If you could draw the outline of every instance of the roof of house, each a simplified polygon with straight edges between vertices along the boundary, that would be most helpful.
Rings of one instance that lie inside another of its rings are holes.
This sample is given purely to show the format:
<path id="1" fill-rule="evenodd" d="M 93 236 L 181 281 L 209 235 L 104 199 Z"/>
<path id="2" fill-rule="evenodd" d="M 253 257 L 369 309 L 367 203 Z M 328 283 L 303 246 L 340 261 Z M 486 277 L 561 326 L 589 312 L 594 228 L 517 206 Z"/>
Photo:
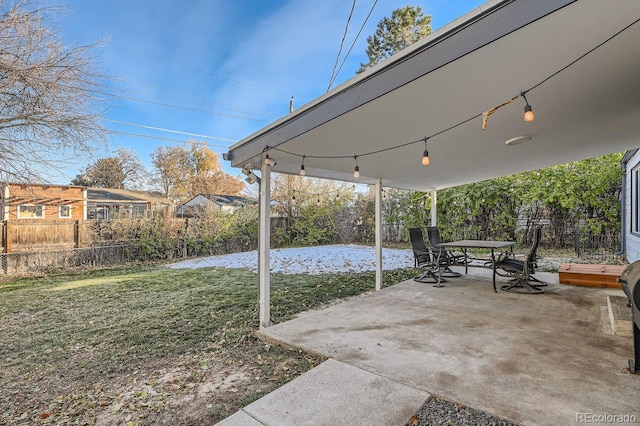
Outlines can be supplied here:
<path id="1" fill-rule="evenodd" d="M 130 190 L 106 188 L 95 188 L 91 187 L 87 189 L 87 197 L 88 201 L 101 202 L 125 202 L 134 203 L 147 202 L 159 204 L 171 205 L 175 204 L 170 199 L 156 192 Z"/>
<path id="2" fill-rule="evenodd" d="M 624 155 L 620 162 L 621 162 L 622 165 L 626 167 L 626 165 L 634 155 L 638 152 L 638 148 L 636 148 L 634 149 L 628 150 Z"/>
<path id="3" fill-rule="evenodd" d="M 243 196 L 231 195 L 209 194 L 198 194 L 198 195 L 189 200 L 181 205 L 181 207 L 198 198 L 199 197 L 203 197 L 216 204 L 222 206 L 240 206 L 248 204 L 254 204 L 258 203 L 254 200 Z"/>
<path id="4" fill-rule="evenodd" d="M 215 203 L 220 205 L 227 206 L 235 206 L 247 204 L 255 204 L 256 201 L 243 196 L 231 195 L 205 194 L 200 194 Z"/>

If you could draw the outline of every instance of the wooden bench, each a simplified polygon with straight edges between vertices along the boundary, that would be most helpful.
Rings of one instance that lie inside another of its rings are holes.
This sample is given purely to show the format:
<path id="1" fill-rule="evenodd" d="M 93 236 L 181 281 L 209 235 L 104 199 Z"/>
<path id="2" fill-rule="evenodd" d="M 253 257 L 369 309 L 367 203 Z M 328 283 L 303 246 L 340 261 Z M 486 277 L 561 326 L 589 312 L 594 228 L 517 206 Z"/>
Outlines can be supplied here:
<path id="1" fill-rule="evenodd" d="M 558 271 L 560 283 L 585 286 L 612 288 L 621 288 L 621 285 L 617 281 L 626 267 L 626 265 L 604 265 L 566 263 L 561 265 Z"/>

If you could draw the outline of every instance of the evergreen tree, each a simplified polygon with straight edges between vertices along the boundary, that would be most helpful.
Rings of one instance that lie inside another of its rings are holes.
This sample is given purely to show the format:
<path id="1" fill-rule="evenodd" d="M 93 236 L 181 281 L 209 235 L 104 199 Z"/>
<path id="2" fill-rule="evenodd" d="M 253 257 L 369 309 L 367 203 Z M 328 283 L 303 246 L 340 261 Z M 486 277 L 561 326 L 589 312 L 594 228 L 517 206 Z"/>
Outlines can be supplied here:
<path id="1" fill-rule="evenodd" d="M 367 37 L 368 46 L 366 52 L 370 62 L 361 65 L 358 73 L 362 72 L 412 44 L 431 33 L 431 16 L 423 14 L 421 6 L 407 6 L 393 11 L 391 17 L 385 17 L 378 24 L 377 29 L 373 36 Z"/>

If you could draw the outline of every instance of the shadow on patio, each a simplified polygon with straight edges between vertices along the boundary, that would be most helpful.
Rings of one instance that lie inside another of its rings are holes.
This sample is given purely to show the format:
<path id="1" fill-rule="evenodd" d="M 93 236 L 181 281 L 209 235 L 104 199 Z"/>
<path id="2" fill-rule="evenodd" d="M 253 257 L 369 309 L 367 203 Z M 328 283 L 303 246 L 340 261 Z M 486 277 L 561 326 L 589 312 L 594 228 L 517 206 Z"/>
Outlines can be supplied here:
<path id="1" fill-rule="evenodd" d="M 580 287 L 558 284 L 557 274 L 537 273 L 540 278 L 550 283 L 544 294 L 528 295 L 492 291 L 490 270 L 472 268 L 465 277 L 449 280 L 443 288 L 407 281 L 374 293 L 369 293 L 321 310 L 304 313 L 294 320 L 275 325 L 260 332 L 262 338 L 320 354 L 355 368 L 418 392 L 391 410 L 399 410 L 388 419 L 407 419 L 416 412 L 427 393 L 440 396 L 518 423 L 529 425 L 573 424 L 588 415 L 634 415 L 639 418 L 640 376 L 628 373 L 628 359 L 632 357 L 632 338 L 612 334 L 606 314 L 607 295 L 623 295 L 621 290 Z M 280 393 L 279 398 L 269 400 L 270 395 L 263 397 L 274 414 L 279 410 L 272 405 L 290 398 L 298 398 L 300 403 L 312 397 L 326 402 L 350 407 L 360 401 L 336 398 L 341 386 L 337 383 L 332 387 L 309 389 L 310 394 L 305 395 L 302 384 L 293 394 Z M 377 390 L 365 386 L 349 391 L 365 399 L 370 396 L 377 410 L 384 410 L 384 399 L 376 403 Z M 331 412 L 340 407 L 324 407 L 316 401 L 317 409 L 307 408 L 304 415 L 315 415 L 308 410 Z M 316 424 L 322 424 L 321 418 L 316 416 Z M 261 421 L 259 411 L 253 417 Z"/>

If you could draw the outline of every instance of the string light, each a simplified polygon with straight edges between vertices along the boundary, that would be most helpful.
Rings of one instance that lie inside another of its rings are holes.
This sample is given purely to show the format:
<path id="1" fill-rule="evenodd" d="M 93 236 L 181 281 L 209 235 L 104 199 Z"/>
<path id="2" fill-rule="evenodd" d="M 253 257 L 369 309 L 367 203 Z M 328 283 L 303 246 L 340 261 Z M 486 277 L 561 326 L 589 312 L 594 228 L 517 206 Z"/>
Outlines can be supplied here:
<path id="1" fill-rule="evenodd" d="M 320 197 L 318 193 L 316 206 L 319 207 L 321 205 L 320 201 Z"/>
<path id="2" fill-rule="evenodd" d="M 524 120 L 531 123 L 535 118 L 532 108 L 525 96 L 529 92 L 541 86 L 564 71 L 614 39 L 624 32 L 640 22 L 640 18 L 634 21 L 572 61 L 567 64 L 546 77 L 528 89 L 520 92 L 512 98 L 484 112 L 477 114 L 430 135 L 427 139 L 446 133 L 478 118 L 482 118 L 482 130 L 486 129 L 489 117 L 498 109 L 513 102 L 518 98 L 522 96 L 526 102 Z M 393 146 L 359 154 L 353 156 L 356 161 L 356 166 L 354 170 L 354 178 L 358 178 L 360 174 L 359 167 L 357 163 L 357 157 L 373 155 L 406 147 L 421 142 L 426 142 L 424 138 Z M 318 159 L 341 159 L 351 157 L 346 155 L 325 155 L 321 156 L 309 156 Z M 303 155 L 292 152 L 275 147 L 273 148 L 267 147 L 262 152 L 270 149 L 274 149 L 287 154 L 304 158 Z M 253 158 L 261 154 L 256 154 Z M 283 141 L 280 145 L 285 144 Z"/>
<path id="3" fill-rule="evenodd" d="M 429 155 L 427 148 L 427 143 L 428 137 L 425 137 L 424 140 L 425 148 L 423 154 L 422 160 L 422 164 L 423 166 L 427 166 L 430 164 L 430 160 Z"/>
<path id="4" fill-rule="evenodd" d="M 299 171 L 300 176 L 304 176 L 306 175 L 304 163 L 305 155 L 303 155 L 302 158 L 302 163 L 300 169 L 300 173 Z"/>
<path id="5" fill-rule="evenodd" d="M 339 192 L 345 189 L 344 187 L 330 190 L 323 192 L 318 193 L 314 192 L 313 193 L 298 189 L 293 189 L 288 186 L 287 185 L 276 180 L 273 180 L 273 185 L 282 189 L 282 191 L 290 191 L 292 194 L 292 198 L 291 200 L 292 204 L 304 203 L 305 197 L 300 198 L 301 194 L 309 196 L 309 195 L 313 196 L 314 195 L 319 198 L 325 196 L 329 197 L 331 195 L 335 193 L 336 195 L 336 199 L 341 199 Z M 355 190 L 355 185 L 356 184 L 352 185 Z"/>
<path id="6" fill-rule="evenodd" d="M 523 118 L 525 122 L 533 122 L 535 118 L 531 105 L 528 102 L 526 98 L 526 92 L 522 92 L 521 95 L 525 101 L 526 104 L 524 108 L 524 114 Z"/>

